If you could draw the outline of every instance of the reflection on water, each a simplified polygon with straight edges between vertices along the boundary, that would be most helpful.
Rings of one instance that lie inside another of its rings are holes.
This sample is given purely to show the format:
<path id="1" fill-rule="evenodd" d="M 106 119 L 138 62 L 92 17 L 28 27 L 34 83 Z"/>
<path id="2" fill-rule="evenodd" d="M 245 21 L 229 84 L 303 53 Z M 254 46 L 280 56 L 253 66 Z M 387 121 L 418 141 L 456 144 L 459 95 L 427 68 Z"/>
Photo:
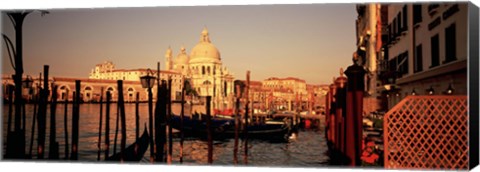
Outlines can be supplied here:
<path id="1" fill-rule="evenodd" d="M 327 148 L 324 138 L 323 131 L 318 130 L 309 130 L 305 131 L 300 131 L 296 140 L 292 140 L 288 143 L 270 143 L 265 141 L 249 140 L 249 155 L 248 159 L 249 165 L 260 166 L 298 166 L 298 167 L 327 165 L 329 159 L 326 154 Z M 96 161 L 97 157 L 97 150 L 100 107 L 98 104 L 83 104 L 80 106 L 79 161 Z M 184 145 L 184 164 L 207 164 L 207 152 L 208 148 L 206 142 L 192 138 L 186 138 Z M 233 153 L 234 141 L 232 139 L 224 141 L 214 141 L 213 165 L 229 165 L 233 164 Z M 59 143 L 60 159 L 64 158 L 65 141 L 64 128 L 64 104 L 58 104 L 56 117 L 57 121 L 57 137 L 56 139 Z M 135 138 L 135 104 L 125 104 L 127 128 L 127 146 L 134 142 Z M 116 105 L 112 105 L 110 116 L 110 153 L 113 154 L 115 130 L 117 111 Z M 26 147 L 27 154 L 30 146 L 31 128 L 31 123 L 33 116 L 33 105 L 27 105 L 26 138 L 27 142 Z M 140 135 L 148 122 L 148 104 L 140 104 L 139 108 L 140 114 Z M 8 113 L 8 106 L 3 106 L 3 122 L 2 129 L 4 145 L 5 145 Z M 179 138 L 174 138 L 173 143 L 173 162 L 178 164 L 179 156 Z M 46 151 L 48 154 L 49 136 L 49 124 L 50 112 L 47 110 Z M 71 112 L 72 104 L 68 105 L 68 116 L 69 136 L 71 137 Z M 239 164 L 243 164 L 243 148 L 244 144 L 239 144 L 239 150 L 238 154 Z M 149 163 L 150 150 L 147 150 L 141 163 Z M 180 107 L 178 104 L 174 104 L 172 108 L 174 113 L 180 114 Z M 105 124 L 102 124 L 102 142 L 105 141 Z M 120 148 L 120 139 L 121 133 L 119 130 L 117 146 L 117 152 Z M 33 147 L 33 154 L 36 158 L 36 136 Z M 194 107 L 191 111 L 203 111 L 201 107 Z M 185 111 L 188 116 L 190 109 L 187 107 Z M 105 106 L 104 108 L 103 116 L 105 119 Z M 102 144 L 102 151 L 106 147 Z M 104 153 L 100 159 L 104 159 Z M 71 145 L 71 138 L 69 142 Z"/>

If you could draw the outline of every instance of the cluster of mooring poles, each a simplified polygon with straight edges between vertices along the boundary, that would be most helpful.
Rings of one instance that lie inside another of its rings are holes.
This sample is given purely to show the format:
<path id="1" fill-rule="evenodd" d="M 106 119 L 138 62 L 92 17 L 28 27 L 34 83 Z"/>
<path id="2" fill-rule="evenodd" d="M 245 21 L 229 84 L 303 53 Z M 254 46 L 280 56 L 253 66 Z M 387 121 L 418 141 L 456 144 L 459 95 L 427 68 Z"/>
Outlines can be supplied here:
<path id="1" fill-rule="evenodd" d="M 329 90 L 326 97 L 326 118 L 325 123 L 326 127 L 325 134 L 329 149 L 332 161 L 332 164 L 338 165 L 361 166 L 361 159 L 360 161 L 363 138 L 362 132 L 363 107 L 364 79 L 366 72 L 361 65 L 358 64 L 358 55 L 354 52 L 353 59 L 353 64 L 347 68 L 345 72 L 340 68 L 340 76 L 333 79 L 333 83 L 329 86 Z"/>

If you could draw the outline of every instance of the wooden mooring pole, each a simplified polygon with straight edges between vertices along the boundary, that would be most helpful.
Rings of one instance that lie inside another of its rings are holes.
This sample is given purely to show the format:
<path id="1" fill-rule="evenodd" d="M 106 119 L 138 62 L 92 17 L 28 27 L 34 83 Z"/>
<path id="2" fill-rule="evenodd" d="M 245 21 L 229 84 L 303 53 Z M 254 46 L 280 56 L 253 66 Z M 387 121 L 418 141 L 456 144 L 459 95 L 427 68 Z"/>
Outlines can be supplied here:
<path id="1" fill-rule="evenodd" d="M 51 111 L 50 120 L 50 130 L 49 149 L 49 159 L 59 159 L 59 145 L 57 141 L 56 140 L 56 114 L 57 94 L 57 86 L 52 83 L 52 95 L 50 107 L 50 113 Z"/>
<path id="2" fill-rule="evenodd" d="M 64 104 L 64 126 L 65 144 L 65 159 L 67 160 L 69 156 L 69 145 L 68 128 L 68 116 L 67 118 L 68 112 L 68 103 L 69 91 L 67 88 L 66 93 L 66 98 Z"/>
<path id="3" fill-rule="evenodd" d="M 172 97 L 171 95 L 172 87 L 172 80 L 170 77 L 168 80 L 167 105 L 167 116 L 168 134 L 168 148 L 167 163 L 170 164 L 172 163 L 173 144 L 173 135 L 171 122 L 172 114 L 172 105 L 171 101 Z"/>
<path id="4" fill-rule="evenodd" d="M 164 157 L 166 142 L 166 116 L 167 112 L 166 107 L 167 109 L 166 102 L 166 96 L 167 92 L 166 87 L 166 82 L 162 79 L 161 87 L 157 87 L 157 99 L 155 111 L 155 144 L 156 148 L 155 161 L 158 162 L 164 162 L 165 156 Z M 153 156 L 152 159 L 153 161 Z"/>
<path id="5" fill-rule="evenodd" d="M 246 92 L 245 97 L 246 102 L 245 107 L 245 125 L 243 129 L 244 129 L 244 163 L 247 164 L 248 164 L 248 130 L 249 108 L 249 96 L 250 78 L 250 71 L 247 71 L 246 78 Z"/>
<path id="6" fill-rule="evenodd" d="M 115 133 L 114 138 L 113 153 L 114 155 L 117 151 L 117 144 L 118 132 L 119 128 L 120 112 L 119 107 L 118 103 L 119 103 L 117 99 L 117 108 L 116 106 L 117 111 L 116 120 Z"/>
<path id="7" fill-rule="evenodd" d="M 211 101 L 212 96 L 207 96 L 206 99 L 206 117 L 207 131 L 208 149 L 208 163 L 211 164 L 212 164 L 213 160 L 213 144 L 212 135 L 211 118 L 211 107 L 210 109 Z"/>
<path id="8" fill-rule="evenodd" d="M 109 155 L 110 145 L 110 105 L 111 95 L 110 91 L 107 91 L 106 94 L 106 103 L 105 122 L 105 160 L 107 159 Z"/>
<path id="9" fill-rule="evenodd" d="M 72 152 L 71 159 L 74 160 L 78 160 L 78 153 L 79 133 L 79 108 L 81 100 L 80 97 L 81 80 L 76 80 L 75 83 L 75 101 L 73 105 L 72 122 Z"/>
<path id="10" fill-rule="evenodd" d="M 37 112 L 37 104 L 39 99 L 39 95 L 35 95 L 34 106 L 32 122 L 31 133 L 30 144 L 29 153 L 29 157 L 33 157 L 32 152 L 33 148 L 33 144 L 35 133 L 35 127 Z M 40 91 L 39 87 L 38 90 Z"/>
<path id="11" fill-rule="evenodd" d="M 140 116 L 139 118 L 139 92 L 136 92 L 135 110 L 135 127 L 136 125 L 135 138 L 138 139 L 139 137 L 139 126 L 140 128 L 139 120 Z"/>
<path id="12" fill-rule="evenodd" d="M 102 127 L 103 111 L 103 87 L 101 87 L 100 98 L 99 104 L 100 106 L 99 124 L 99 131 L 98 138 L 97 149 L 98 147 L 97 161 L 99 161 L 101 156 L 101 143 Z"/>
<path id="13" fill-rule="evenodd" d="M 123 86 L 123 82 L 122 80 L 118 80 L 117 82 L 118 86 L 118 95 L 119 100 L 118 101 L 120 113 L 121 123 L 121 135 L 122 133 L 121 142 L 121 160 L 123 161 L 125 158 L 125 154 L 122 154 L 125 152 L 126 146 L 126 140 L 127 136 L 126 131 L 126 117 L 124 101 Z"/>
<path id="14" fill-rule="evenodd" d="M 235 132 L 234 149 L 234 164 L 238 164 L 238 149 L 239 133 L 239 129 L 240 121 L 239 117 L 240 111 L 240 104 L 241 90 L 240 85 L 235 85 L 236 89 L 236 95 L 235 112 L 234 116 L 235 126 Z"/>
<path id="15" fill-rule="evenodd" d="M 44 65 L 44 87 L 42 90 L 42 94 L 39 109 L 39 113 L 37 117 L 38 125 L 38 131 L 37 144 L 38 148 L 37 149 L 38 151 L 37 156 L 38 154 L 38 159 L 43 159 L 44 157 L 45 144 L 46 130 L 46 116 L 47 110 L 48 92 L 48 79 L 49 67 L 48 65 Z"/>
<path id="16" fill-rule="evenodd" d="M 183 163 L 183 152 L 184 134 L 184 130 L 183 126 L 184 118 L 184 112 L 185 100 L 185 96 L 186 84 L 185 77 L 182 78 L 183 87 L 182 85 L 181 98 L 181 104 L 180 121 L 180 144 L 179 161 L 181 163 Z"/>

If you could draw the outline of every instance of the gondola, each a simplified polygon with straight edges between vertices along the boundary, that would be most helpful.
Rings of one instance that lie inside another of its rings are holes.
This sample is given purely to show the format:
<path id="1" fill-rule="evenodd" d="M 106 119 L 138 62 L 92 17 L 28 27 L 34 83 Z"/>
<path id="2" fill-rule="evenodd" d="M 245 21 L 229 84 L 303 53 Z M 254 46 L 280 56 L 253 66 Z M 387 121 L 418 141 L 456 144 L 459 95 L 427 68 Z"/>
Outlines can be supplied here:
<path id="1" fill-rule="evenodd" d="M 207 138 L 207 129 L 206 116 L 202 115 L 204 117 L 194 116 L 190 117 L 188 116 L 184 116 L 183 121 L 183 130 L 181 124 L 181 117 L 178 115 L 172 115 L 171 121 L 172 127 L 178 130 L 182 130 L 187 137 L 192 137 Z M 217 137 L 222 133 L 229 129 L 234 127 L 234 120 L 230 119 L 220 118 L 211 118 L 211 124 L 213 135 L 213 139 L 217 140 L 221 140 L 224 138 Z"/>
<path id="2" fill-rule="evenodd" d="M 125 155 L 123 161 L 137 162 L 141 160 L 143 157 L 149 145 L 149 135 L 147 131 L 146 126 L 144 130 L 144 131 L 140 138 L 137 139 L 136 142 L 126 148 L 123 154 Z M 122 152 L 119 152 L 114 154 L 106 159 L 108 161 L 122 161 Z"/>
<path id="3" fill-rule="evenodd" d="M 289 125 L 282 121 L 278 121 L 268 120 L 267 121 L 255 123 L 250 123 L 247 127 L 247 132 L 248 130 L 247 137 L 248 139 L 263 140 L 273 142 L 283 142 L 288 141 L 288 137 L 292 128 Z M 235 134 L 235 132 L 234 128 L 221 133 L 226 137 L 233 138 Z M 239 131 L 239 137 L 244 140 L 244 128 L 240 128 Z"/>
<path id="4" fill-rule="evenodd" d="M 288 141 L 288 135 L 290 134 L 291 128 L 288 124 L 283 121 L 278 121 L 268 120 L 258 123 L 250 123 L 247 128 L 248 133 L 247 135 L 248 139 L 254 139 L 265 140 L 275 142 L 279 142 Z M 235 134 L 235 120 L 231 118 L 226 118 L 216 117 L 212 119 L 212 123 L 213 139 L 217 140 L 221 140 L 234 138 Z M 183 122 L 183 131 L 187 136 L 203 138 L 207 138 L 206 125 L 206 121 L 195 117 L 184 117 Z M 172 115 L 172 127 L 178 130 L 181 130 L 180 125 L 180 116 L 176 115 Z M 239 137 L 242 138 L 244 137 L 243 132 L 243 128 L 239 128 Z"/>

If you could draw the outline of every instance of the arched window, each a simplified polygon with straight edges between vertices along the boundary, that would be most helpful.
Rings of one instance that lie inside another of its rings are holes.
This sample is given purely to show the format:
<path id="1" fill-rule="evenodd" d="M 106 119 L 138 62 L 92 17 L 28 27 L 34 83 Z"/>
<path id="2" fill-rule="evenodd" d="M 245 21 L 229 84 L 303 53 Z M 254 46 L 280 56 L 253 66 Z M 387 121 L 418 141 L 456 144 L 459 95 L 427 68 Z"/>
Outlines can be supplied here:
<path id="1" fill-rule="evenodd" d="M 205 66 L 202 66 L 202 75 L 205 75 Z"/>
<path id="2" fill-rule="evenodd" d="M 207 69 L 207 74 L 210 75 L 210 66 L 208 66 Z"/>

